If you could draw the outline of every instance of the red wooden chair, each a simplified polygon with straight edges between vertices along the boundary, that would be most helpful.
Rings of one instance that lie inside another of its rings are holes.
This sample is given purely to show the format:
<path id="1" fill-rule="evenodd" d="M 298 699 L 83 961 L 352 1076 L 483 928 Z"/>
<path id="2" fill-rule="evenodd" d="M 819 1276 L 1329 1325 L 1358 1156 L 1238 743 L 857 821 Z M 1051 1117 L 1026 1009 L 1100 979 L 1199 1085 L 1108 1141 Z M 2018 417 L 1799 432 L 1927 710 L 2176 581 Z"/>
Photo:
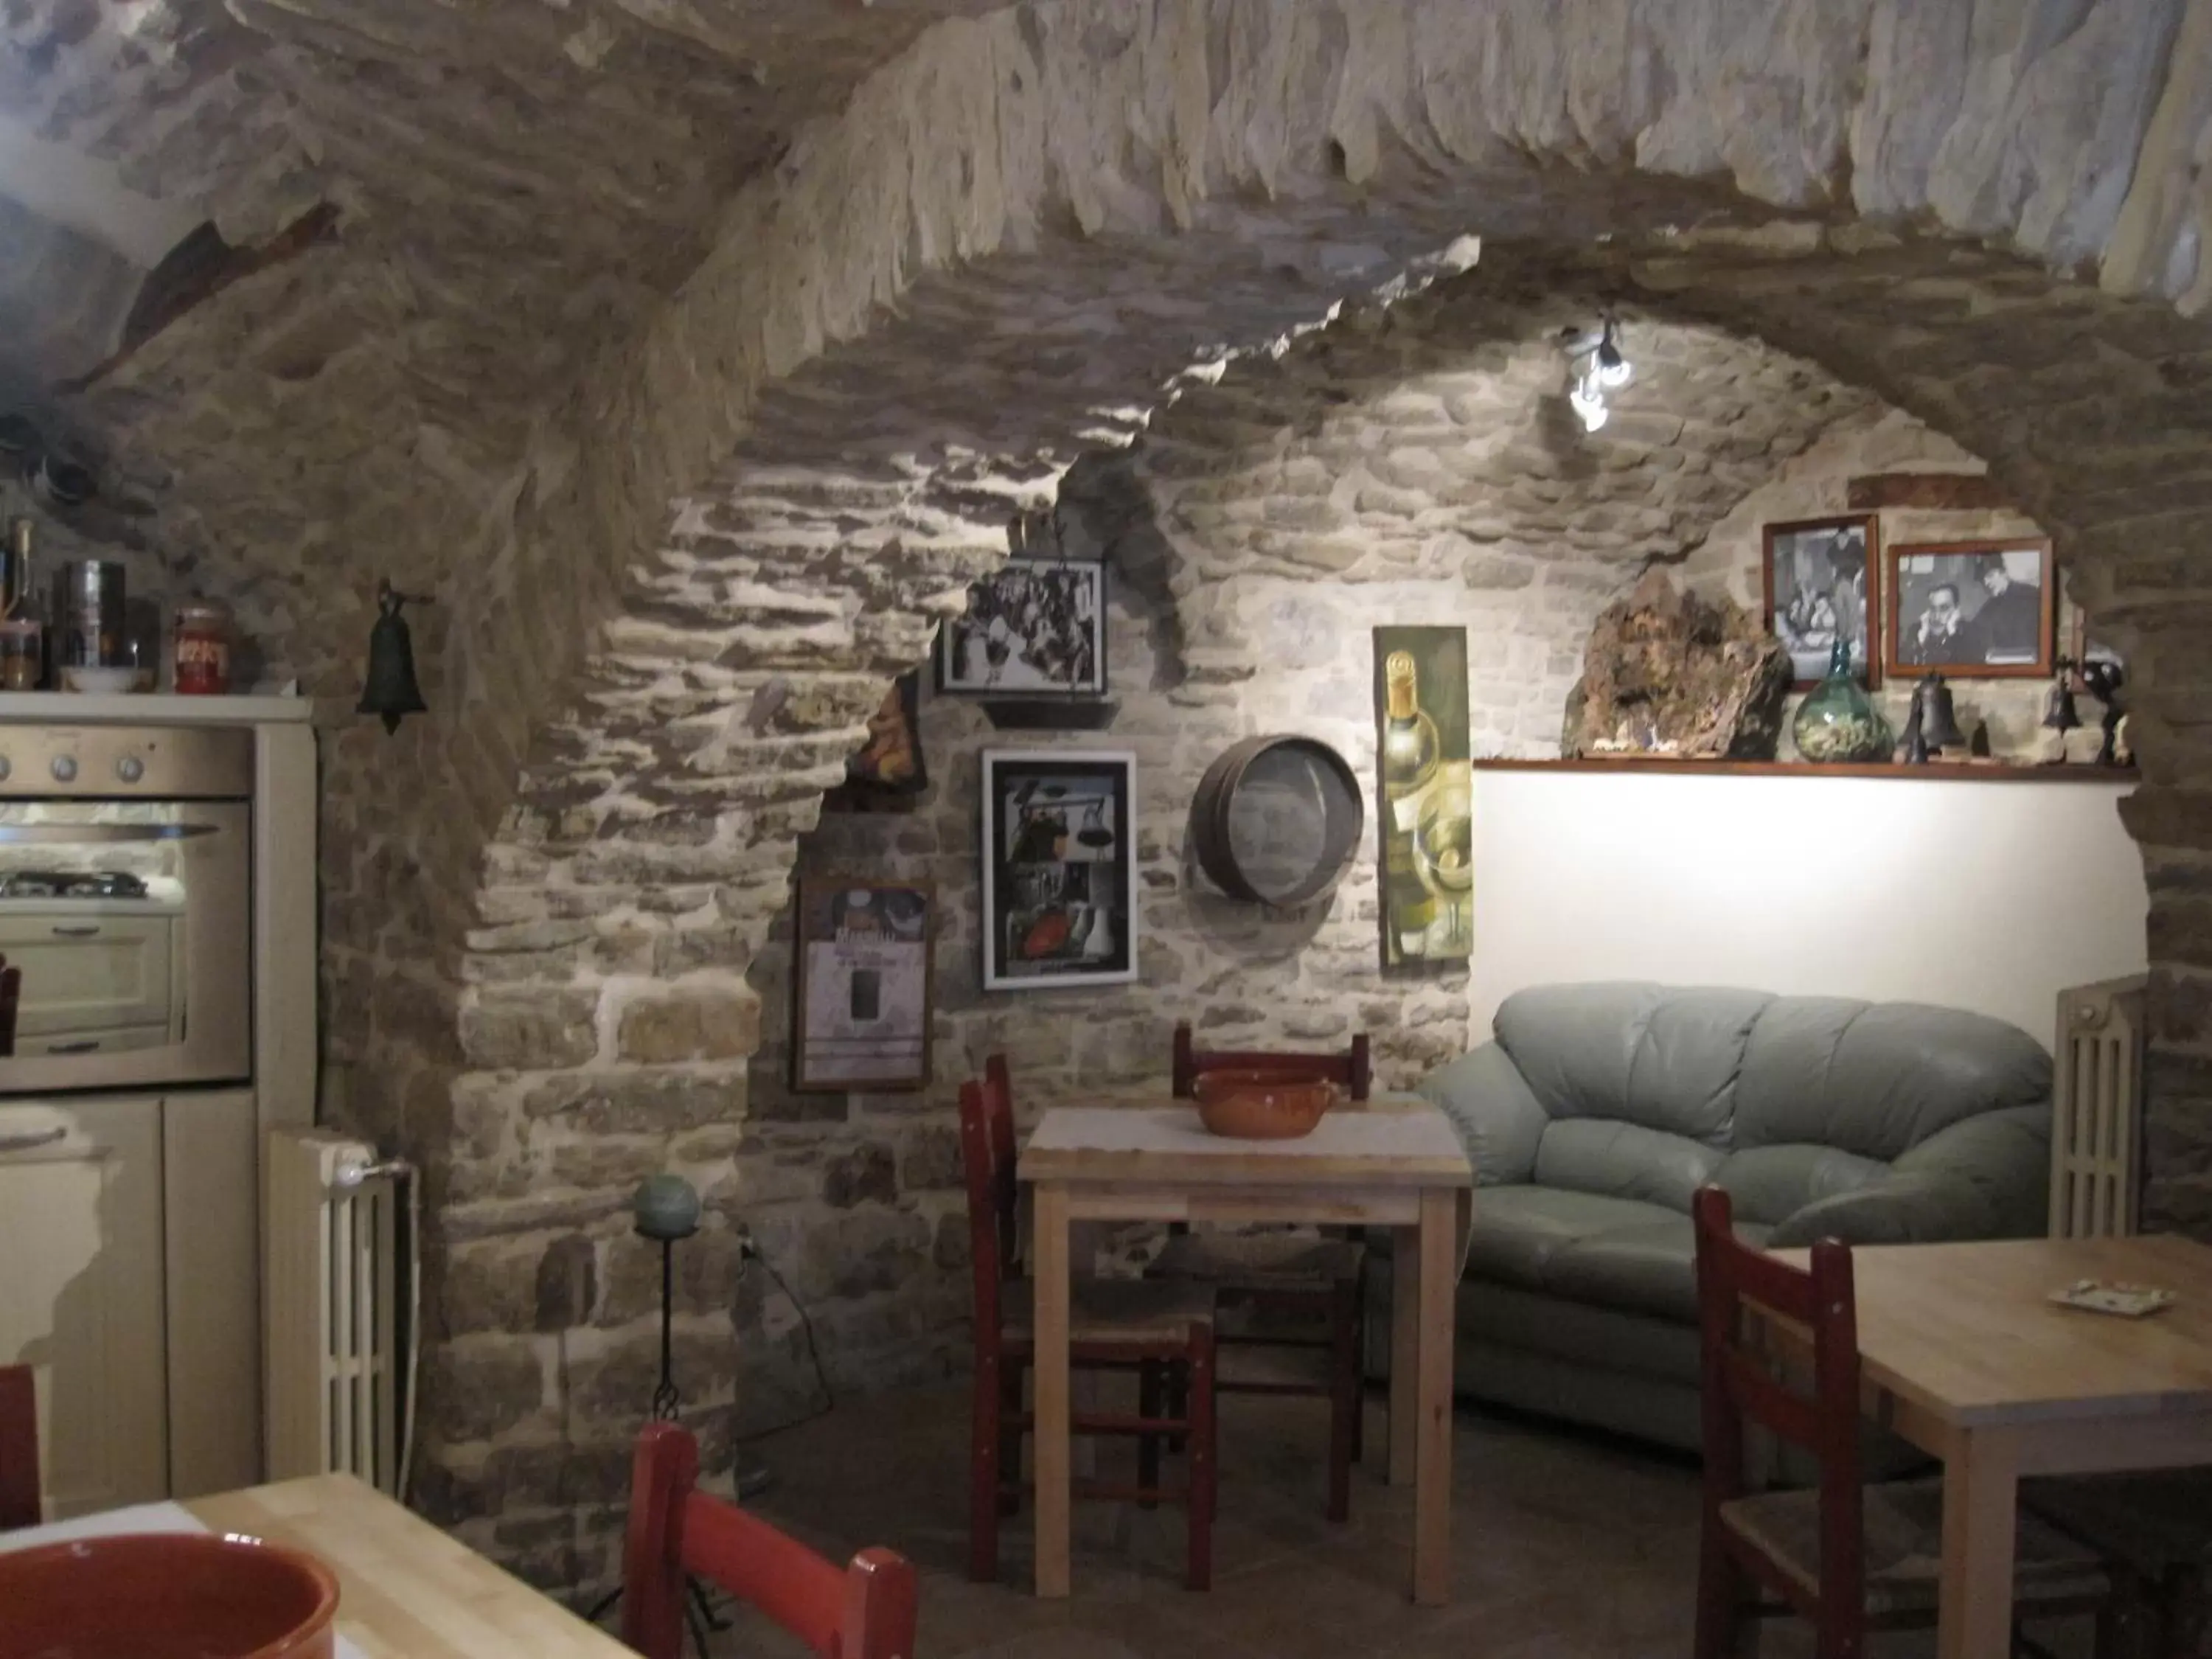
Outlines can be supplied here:
<path id="1" fill-rule="evenodd" d="M 1245 1304 L 1265 1322 L 1248 1333 L 1216 1330 L 1223 1360 L 1216 1387 L 1222 1393 L 1286 1395 L 1327 1399 L 1331 1407 L 1327 1515 L 1334 1522 L 1349 1518 L 1352 1465 L 1360 1457 L 1363 1425 L 1360 1354 L 1364 1248 L 1356 1229 L 1346 1238 L 1316 1241 L 1307 1234 L 1193 1232 L 1177 1224 L 1151 1272 L 1165 1279 L 1211 1285 L 1225 1298 Z M 1343 1052 L 1198 1051 L 1188 1024 L 1178 1024 L 1173 1037 L 1173 1090 L 1178 1097 L 1190 1098 L 1203 1072 L 1229 1066 L 1295 1065 L 1337 1082 L 1356 1103 L 1369 1098 L 1371 1076 L 1368 1036 L 1358 1033 Z M 1299 1329 L 1321 1331 L 1320 1337 L 1293 1334 Z"/>
<path id="2" fill-rule="evenodd" d="M 1706 1186 L 1693 1199 L 1702 1363 L 1704 1488 L 1695 1659 L 1732 1659 L 1745 1617 L 1793 1611 L 1814 1623 L 1817 1659 L 1858 1659 L 1868 1630 L 1930 1626 L 1935 1620 L 1942 1548 L 1941 1478 L 1863 1486 L 1860 1447 L 1861 1394 L 1852 1261 L 1849 1248 L 1831 1239 L 1813 1245 L 1809 1271 L 1792 1267 L 1735 1237 L 1728 1194 Z M 2094 1555 L 2023 1511 L 2016 1539 L 2014 1616 L 2105 1612 L 2110 1583 Z M 1749 1493 L 1743 1474 L 1747 1421 L 1813 1455 L 1819 1484 L 1806 1490 Z M 1747 1304 L 1810 1334 L 1811 1391 L 1742 1336 Z"/>
<path id="3" fill-rule="evenodd" d="M 1076 1497 L 1182 1504 L 1188 1514 L 1187 1585 L 1199 1591 L 1211 1587 L 1211 1527 L 1217 1504 L 1212 1293 L 1194 1286 L 1079 1279 L 1072 1288 L 1070 1362 L 1074 1368 L 1139 1373 L 1141 1389 L 1137 1414 L 1074 1410 L 1070 1425 L 1073 1433 L 1138 1438 L 1139 1468 L 1133 1485 L 1080 1480 L 1073 1486 Z M 1024 1371 L 1034 1361 L 1031 1282 L 1021 1277 L 1018 1251 L 1013 1118 L 1010 1081 L 1004 1057 L 994 1055 L 982 1081 L 963 1083 L 960 1094 L 961 1140 L 966 1180 L 975 1301 L 969 1573 L 979 1583 L 997 1577 L 999 1522 L 1018 1512 L 1022 1442 L 1035 1417 L 1023 1409 Z M 1188 1445 L 1184 1482 L 1173 1486 L 1160 1483 L 1158 1449 L 1164 1439 Z M 1162 1389 L 1172 1382 L 1188 1407 L 1172 1413 L 1161 1409 Z"/>
<path id="4" fill-rule="evenodd" d="M 0 1531 L 39 1525 L 43 1518 L 34 1380 L 31 1368 L 22 1365 L 0 1365 Z"/>
<path id="5" fill-rule="evenodd" d="M 20 967 L 9 968 L 5 956 L 0 956 L 0 1057 L 14 1054 L 21 993 L 21 970 Z"/>
<path id="6" fill-rule="evenodd" d="M 908 1560 L 886 1548 L 866 1548 L 842 1568 L 736 1505 L 696 1490 L 699 1454 L 693 1435 L 676 1424 L 659 1421 L 645 1427 L 635 1449 L 624 1560 L 621 1635 L 625 1644 L 650 1659 L 681 1659 L 688 1580 L 692 1576 L 710 1581 L 763 1613 L 823 1659 L 913 1659 L 917 1618 L 917 1577 Z"/>

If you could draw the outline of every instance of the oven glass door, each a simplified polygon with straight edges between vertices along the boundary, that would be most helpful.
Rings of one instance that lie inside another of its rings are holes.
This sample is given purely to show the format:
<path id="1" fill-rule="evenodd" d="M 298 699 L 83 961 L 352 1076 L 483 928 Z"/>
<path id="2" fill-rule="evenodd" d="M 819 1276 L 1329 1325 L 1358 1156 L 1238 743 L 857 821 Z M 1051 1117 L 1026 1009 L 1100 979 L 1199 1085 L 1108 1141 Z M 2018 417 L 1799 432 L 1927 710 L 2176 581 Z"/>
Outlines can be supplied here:
<path id="1" fill-rule="evenodd" d="M 0 1096 L 132 1085 L 246 1080 L 250 1073 L 250 811 L 244 801 L 111 801 L 46 799 L 0 802 Z"/>

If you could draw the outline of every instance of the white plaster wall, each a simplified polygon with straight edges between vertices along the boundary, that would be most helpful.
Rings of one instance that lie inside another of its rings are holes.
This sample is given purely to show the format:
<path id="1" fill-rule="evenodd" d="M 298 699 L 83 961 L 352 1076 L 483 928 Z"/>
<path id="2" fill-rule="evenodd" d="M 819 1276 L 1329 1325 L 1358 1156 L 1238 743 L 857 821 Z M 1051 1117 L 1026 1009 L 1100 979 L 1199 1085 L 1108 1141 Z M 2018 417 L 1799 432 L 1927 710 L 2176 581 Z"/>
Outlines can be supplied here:
<path id="1" fill-rule="evenodd" d="M 1931 1002 L 1979 1011 L 2014 1023 L 2051 1046 L 2056 995 L 2064 987 L 2145 970 L 2147 896 L 2142 854 L 2121 825 L 2115 805 L 2129 784 L 1950 781 L 1875 778 L 1479 770 L 1475 775 L 1476 935 L 1469 992 L 1474 1037 L 1486 1038 L 1497 1005 L 1514 990 L 1537 984 L 1620 978 Z"/>

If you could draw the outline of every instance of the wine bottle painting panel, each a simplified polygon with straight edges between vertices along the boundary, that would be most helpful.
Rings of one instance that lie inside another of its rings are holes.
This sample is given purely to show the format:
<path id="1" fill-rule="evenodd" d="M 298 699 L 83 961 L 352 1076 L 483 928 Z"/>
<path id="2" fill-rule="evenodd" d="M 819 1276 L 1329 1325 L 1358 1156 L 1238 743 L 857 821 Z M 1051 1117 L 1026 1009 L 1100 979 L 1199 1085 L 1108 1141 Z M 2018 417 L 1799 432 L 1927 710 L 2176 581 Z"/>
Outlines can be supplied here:
<path id="1" fill-rule="evenodd" d="M 1381 924 L 1385 967 L 1468 959 L 1472 945 L 1471 783 L 1467 630 L 1457 627 L 1385 627 L 1374 629 L 1375 690 L 1377 730 Z"/>

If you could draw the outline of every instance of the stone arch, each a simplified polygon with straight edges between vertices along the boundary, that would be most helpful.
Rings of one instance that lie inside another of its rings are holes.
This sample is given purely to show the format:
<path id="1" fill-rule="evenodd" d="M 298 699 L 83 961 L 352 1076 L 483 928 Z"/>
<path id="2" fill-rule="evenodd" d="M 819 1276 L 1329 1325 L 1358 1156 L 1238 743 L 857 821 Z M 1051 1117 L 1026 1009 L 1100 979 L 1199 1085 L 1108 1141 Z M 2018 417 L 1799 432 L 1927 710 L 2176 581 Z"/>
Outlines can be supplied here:
<path id="1" fill-rule="evenodd" d="M 483 1514 L 498 1490 L 586 1516 L 607 1483 L 550 1480 L 641 1387 L 630 1335 L 647 1305 L 620 1231 L 619 1185 L 646 1161 L 720 1168 L 737 1142 L 729 1105 L 755 1035 L 743 968 L 782 901 L 787 854 L 889 673 L 921 656 L 933 622 L 1085 444 L 1125 438 L 1176 377 L 1237 345 L 1261 349 L 1472 231 L 1575 250 L 1581 274 L 1800 352 L 1961 439 L 2077 549 L 2099 612 L 2137 627 L 2150 781 L 2132 820 L 2147 844 L 2186 849 L 2212 838 L 2212 814 L 2194 794 L 2187 659 L 2204 580 L 2187 539 L 2212 497 L 2188 438 L 2145 451 L 2083 374 L 2081 352 L 2175 434 L 2202 428 L 2204 330 L 2176 313 L 2206 302 L 2192 250 L 2205 207 L 2183 163 L 2207 93 L 2207 25 L 2152 1 L 2096 9 L 2056 39 L 2010 15 L 1920 20 L 1904 8 L 1693 5 L 1656 25 L 1622 0 L 1592 0 L 1534 26 L 1422 0 L 1338 9 L 1155 3 L 1027 9 L 939 27 L 733 205 L 723 236 L 597 407 L 653 434 L 635 456 L 577 462 L 605 500 L 596 580 L 608 589 L 644 540 L 602 634 L 539 726 L 513 807 L 482 851 L 453 1050 L 428 1068 L 420 1133 L 441 1139 L 444 1340 L 432 1373 L 434 1503 Z M 707 1401 L 727 1399 L 728 1315 L 714 1302 L 732 1246 L 702 1245 L 685 1315 Z M 535 1409 L 488 1422 L 456 1408 L 480 1378 L 559 1377 Z M 2194 1025 L 2164 1023 L 2174 1099 L 2212 1095 L 2186 1060 Z M 1934 218 L 1946 235 L 1866 229 L 1847 216 Z M 2058 278 L 2021 256 L 2097 271 L 2108 293 Z M 2202 881 L 2196 854 L 2160 854 L 2181 884 Z"/>

